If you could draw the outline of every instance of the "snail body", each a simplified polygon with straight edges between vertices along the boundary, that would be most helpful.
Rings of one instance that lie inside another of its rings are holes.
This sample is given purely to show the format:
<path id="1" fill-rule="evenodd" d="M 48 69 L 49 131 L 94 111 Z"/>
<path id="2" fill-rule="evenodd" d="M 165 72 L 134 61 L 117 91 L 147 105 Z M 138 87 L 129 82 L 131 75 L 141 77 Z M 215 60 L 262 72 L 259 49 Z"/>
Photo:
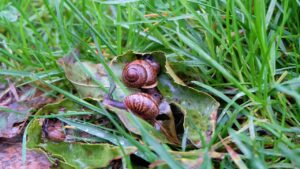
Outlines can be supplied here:
<path id="1" fill-rule="evenodd" d="M 135 114 L 146 120 L 153 120 L 159 114 L 159 110 L 158 101 L 150 95 L 145 93 L 138 93 L 130 95 L 126 97 L 125 96 L 124 103 L 125 105 L 127 109 L 128 109 Z"/>
<path id="2" fill-rule="evenodd" d="M 156 86 L 157 84 L 157 75 L 160 69 L 159 64 L 153 61 L 149 60 L 145 59 L 147 60 L 136 60 L 125 65 L 125 66 L 122 72 L 122 80 L 126 86 L 133 88 L 152 88 Z"/>

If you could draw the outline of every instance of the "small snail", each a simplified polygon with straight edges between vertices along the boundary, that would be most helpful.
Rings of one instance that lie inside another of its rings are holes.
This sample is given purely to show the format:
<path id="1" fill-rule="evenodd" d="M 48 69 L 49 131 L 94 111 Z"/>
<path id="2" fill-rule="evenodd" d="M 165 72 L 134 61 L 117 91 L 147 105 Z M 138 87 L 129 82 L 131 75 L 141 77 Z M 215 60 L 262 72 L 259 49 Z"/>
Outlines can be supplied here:
<path id="1" fill-rule="evenodd" d="M 150 59 L 147 59 L 143 60 L 136 60 L 125 65 L 125 66 L 122 72 L 122 80 L 126 86 L 134 88 L 152 88 L 156 86 L 157 84 L 157 75 L 159 71 L 160 67 L 159 64 Z"/>
<path id="2" fill-rule="evenodd" d="M 153 120 L 159 113 L 159 108 L 157 100 L 150 95 L 145 93 L 137 93 L 128 96 L 124 99 L 124 103 L 127 109 L 128 109 L 135 114 L 146 120 Z"/>
<path id="3" fill-rule="evenodd" d="M 145 93 L 136 93 L 125 97 L 124 102 L 120 102 L 107 98 L 106 97 L 103 103 L 111 106 L 123 109 L 128 109 L 128 110 L 144 119 L 144 120 L 153 121 L 159 113 L 159 104 L 161 100 L 161 95 L 158 93 L 149 94 Z"/>

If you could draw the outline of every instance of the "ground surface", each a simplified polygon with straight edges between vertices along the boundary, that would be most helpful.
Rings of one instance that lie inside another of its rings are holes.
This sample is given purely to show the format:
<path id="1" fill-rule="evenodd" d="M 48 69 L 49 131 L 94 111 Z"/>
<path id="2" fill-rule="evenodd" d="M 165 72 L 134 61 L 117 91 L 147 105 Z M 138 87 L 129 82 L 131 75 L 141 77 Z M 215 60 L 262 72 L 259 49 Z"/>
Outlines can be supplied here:
<path id="1" fill-rule="evenodd" d="M 1 142 L 0 145 L 0 169 L 46 169 L 50 168 L 51 164 L 48 160 L 44 153 L 40 153 L 35 151 L 27 150 L 26 157 L 27 155 L 26 161 L 24 164 L 22 161 L 22 143 L 20 142 L 14 142 L 16 143 L 8 142 Z"/>

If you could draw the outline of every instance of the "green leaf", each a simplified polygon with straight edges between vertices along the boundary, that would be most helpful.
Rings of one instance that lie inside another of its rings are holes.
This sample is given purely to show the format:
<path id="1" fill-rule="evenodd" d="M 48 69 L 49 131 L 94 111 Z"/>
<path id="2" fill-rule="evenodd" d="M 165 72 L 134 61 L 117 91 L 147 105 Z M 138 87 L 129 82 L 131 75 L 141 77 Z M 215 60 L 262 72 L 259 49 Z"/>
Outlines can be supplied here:
<path id="1" fill-rule="evenodd" d="M 175 119 L 173 113 L 169 104 L 166 100 L 163 100 L 159 106 L 160 111 L 160 115 L 165 115 L 169 118 L 168 119 L 156 122 L 158 123 L 157 125 L 162 133 L 164 133 L 170 142 L 177 144 L 179 144 L 179 140 L 178 139 L 176 130 Z"/>
<path id="2" fill-rule="evenodd" d="M 90 124 L 87 124 L 80 122 L 64 118 L 58 118 L 62 121 L 77 128 L 78 129 L 90 134 L 98 137 L 108 141 L 115 145 L 120 145 L 124 147 L 132 147 L 133 145 L 132 143 L 125 138 L 124 137 L 115 135 L 109 132 L 98 127 L 94 126 Z M 144 159 L 148 159 L 147 158 L 144 153 L 146 152 L 137 151 L 135 155 L 136 155 Z"/>
<path id="3" fill-rule="evenodd" d="M 28 148 L 46 152 L 48 154 L 49 158 L 53 158 L 57 159 L 65 165 L 72 166 L 72 168 L 91 168 L 106 167 L 110 162 L 112 160 L 121 158 L 122 156 L 121 148 L 119 147 L 108 144 L 98 144 L 76 143 L 71 143 L 48 141 L 43 143 L 41 138 L 42 134 L 42 126 L 36 118 L 30 126 L 28 132 Z M 128 146 L 123 148 L 127 155 L 136 152 L 137 149 L 133 146 L 129 147 Z"/>
<path id="4" fill-rule="evenodd" d="M 192 88 L 186 86 L 183 82 L 175 73 L 170 66 L 166 60 L 165 54 L 163 52 L 141 53 L 136 53 L 130 50 L 129 52 L 117 58 L 117 62 L 127 63 L 136 59 L 141 58 L 146 55 L 150 55 L 161 65 L 161 69 L 158 78 L 158 88 L 162 95 L 168 103 L 172 103 L 177 106 L 180 111 L 184 114 L 184 121 L 183 125 L 184 129 L 188 129 L 188 138 L 195 146 L 200 147 L 202 146 L 202 141 L 207 142 L 210 138 L 211 134 L 214 130 L 215 126 L 215 120 L 217 113 L 217 108 L 219 107 L 219 103 L 213 98 L 209 95 L 205 93 Z M 175 128 L 175 124 L 173 123 L 166 124 L 167 122 L 163 125 L 168 125 L 168 129 L 172 130 Z M 174 132 L 170 132 L 166 135 L 170 134 L 174 136 Z"/>
<path id="5" fill-rule="evenodd" d="M 28 134 L 27 139 L 27 148 L 32 149 L 36 149 L 41 150 L 38 148 L 38 144 L 42 142 L 42 125 L 41 125 L 39 120 L 37 119 L 33 120 L 32 120 L 30 124 L 28 125 L 27 136 Z"/>
<path id="6" fill-rule="evenodd" d="M 102 64 L 97 64 L 90 62 L 82 62 L 76 61 L 75 57 L 76 53 L 60 59 L 58 63 L 64 70 L 66 78 L 72 83 L 82 98 L 90 98 L 98 100 L 101 100 L 106 93 L 107 93 L 110 86 L 109 78 L 105 69 Z M 116 89 L 117 98 L 123 98 L 126 96 L 118 86 Z M 115 74 L 121 74 L 120 68 L 116 65 L 111 68 Z"/>
<path id="7" fill-rule="evenodd" d="M 201 92 L 189 87 L 180 85 L 175 83 L 171 78 L 171 77 L 166 74 L 159 76 L 159 82 L 158 87 L 163 96 L 167 99 L 168 102 L 173 103 L 184 113 L 184 121 L 183 126 L 185 130 L 188 129 L 188 138 L 195 146 L 200 147 L 202 146 L 201 139 L 202 136 L 207 136 L 207 138 L 203 140 L 208 141 L 212 132 L 214 131 L 215 125 L 215 120 L 217 113 L 217 108 L 219 107 L 219 103 L 209 95 L 205 93 Z"/>
<path id="8" fill-rule="evenodd" d="M 127 111 L 109 106 L 107 106 L 107 108 L 116 114 L 122 122 L 127 129 L 132 132 L 136 134 L 141 135 L 141 131 L 140 131 L 138 126 L 136 126 L 132 119 Z M 164 136 L 164 135 L 157 130 L 155 128 L 145 121 L 139 118 L 138 119 L 139 121 L 143 126 L 149 133 L 151 135 L 159 141 L 159 142 L 166 143 L 172 142 L 173 141 L 168 139 L 170 138 Z"/>
<path id="9" fill-rule="evenodd" d="M 53 141 L 49 140 L 45 140 L 42 135 L 42 130 L 43 119 L 33 119 L 31 123 L 29 124 L 27 132 L 28 137 L 27 144 L 28 148 L 33 149 L 40 151 L 44 151 L 49 157 L 47 158 L 58 160 L 66 167 L 75 168 L 91 168 L 106 167 L 112 160 L 122 158 L 123 154 L 120 147 L 107 144 L 96 144 L 78 143 L 74 142 L 70 143 Z M 74 111 L 79 110 L 83 111 L 81 106 L 69 100 L 66 99 L 59 102 L 47 105 L 40 109 L 36 114 L 42 117 L 45 115 L 51 115 L 55 114 L 59 112 L 70 110 Z M 98 137 L 103 138 L 117 144 L 116 137 L 108 131 L 103 130 L 102 135 L 97 135 Z M 130 144 L 125 144 L 123 148 L 126 155 L 132 154 L 138 149 Z M 63 122 L 68 122 L 68 120 L 58 116 Z M 90 129 L 86 128 L 82 131 L 87 131 Z M 124 142 L 120 136 L 119 141 Z M 89 126 L 83 125 L 87 128 Z"/>
<path id="10" fill-rule="evenodd" d="M 112 160 L 122 158 L 122 153 L 120 147 L 115 146 L 107 144 L 89 144 L 77 143 L 51 142 L 47 142 L 38 146 L 46 150 L 54 156 L 58 156 L 63 159 L 61 160 L 66 162 L 75 168 L 82 169 L 89 168 L 93 168 L 106 167 Z M 123 149 L 127 155 L 135 152 L 137 148 L 133 147 L 127 147 Z"/>
<path id="11" fill-rule="evenodd" d="M 169 152 L 174 158 L 177 161 L 184 165 L 185 168 L 200 168 L 200 167 L 202 164 L 204 156 L 207 154 L 210 158 L 215 159 L 223 159 L 224 157 L 224 153 L 220 153 L 212 151 L 207 153 L 206 154 L 204 150 L 193 150 L 189 151 L 184 151 L 186 152 L 178 151 L 169 151 Z M 153 163 L 150 166 L 154 168 L 168 168 L 166 162 L 161 161 L 157 161 Z"/>
<path id="12" fill-rule="evenodd" d="M 166 60 L 165 54 L 161 52 L 143 53 L 138 53 L 130 51 L 125 54 L 117 57 L 111 65 L 111 67 L 120 78 L 122 69 L 126 63 L 128 63 L 136 59 L 140 59 L 147 55 L 151 55 L 162 67 L 158 76 L 158 88 L 166 100 L 164 104 L 171 107 L 167 104 L 172 103 L 177 106 L 180 111 L 184 114 L 184 129 L 189 128 L 187 137 L 192 143 L 198 147 L 201 147 L 201 142 L 209 140 L 210 136 L 214 129 L 215 124 L 212 119 L 216 116 L 216 111 L 219 105 L 212 97 L 207 94 L 188 87 L 182 81 L 175 73 L 169 65 Z M 82 97 L 89 97 L 95 99 L 100 99 L 105 95 L 106 91 L 109 87 L 109 79 L 104 69 L 101 65 L 88 62 L 75 62 L 75 58 L 71 55 L 60 60 L 59 62 L 65 70 L 66 76 L 69 80 L 76 88 Z M 163 110 L 159 113 L 165 112 L 169 118 L 169 120 L 156 123 L 165 135 L 169 142 L 177 144 L 179 143 L 177 136 L 176 127 L 174 122 L 176 117 L 172 116 L 174 112 L 170 109 L 169 111 Z M 126 111 L 108 106 L 109 109 L 116 114 L 128 130 L 136 134 L 141 134 L 137 127 L 133 125 Z M 124 98 L 125 96 L 118 88 L 113 93 L 119 98 Z M 153 135 L 164 143 L 164 137 Z M 156 129 L 151 129 L 152 135 Z M 104 88 L 100 88 L 100 83 Z M 167 107 L 165 106 L 160 106 L 161 107 Z M 136 92 L 140 90 L 135 90 Z"/>

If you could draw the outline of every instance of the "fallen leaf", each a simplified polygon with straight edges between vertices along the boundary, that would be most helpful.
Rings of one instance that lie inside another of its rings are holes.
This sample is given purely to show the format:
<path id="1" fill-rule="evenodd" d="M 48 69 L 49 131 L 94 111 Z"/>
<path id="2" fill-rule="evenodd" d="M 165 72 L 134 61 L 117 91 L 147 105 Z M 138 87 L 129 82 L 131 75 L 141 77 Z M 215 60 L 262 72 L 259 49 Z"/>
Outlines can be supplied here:
<path id="1" fill-rule="evenodd" d="M 0 146 L 0 166 L 5 168 L 6 169 L 33 169 L 50 169 L 51 165 L 45 154 L 38 152 L 27 150 L 26 156 L 27 158 L 25 163 L 22 162 L 22 143 L 17 143 L 11 144 L 5 143 L 1 143 Z"/>
<path id="2" fill-rule="evenodd" d="M 221 137 L 220 135 L 219 137 L 220 139 L 225 148 L 233 161 L 238 167 L 238 168 L 243 169 L 248 169 L 248 167 L 246 165 L 243 161 L 241 157 L 241 155 L 240 155 L 224 141 Z"/>
<path id="3" fill-rule="evenodd" d="M 75 51 L 74 53 L 64 57 L 59 60 L 58 59 L 58 63 L 64 70 L 66 78 L 72 83 L 82 98 L 91 98 L 97 100 L 101 100 L 107 93 L 110 87 L 109 77 L 106 72 L 104 67 L 100 64 L 96 64 L 88 61 L 84 62 L 80 62 L 76 61 L 75 55 L 79 57 L 79 52 Z M 125 97 L 124 92 L 116 85 L 115 97 L 121 99 Z M 117 66 L 119 65 L 115 65 L 110 67 L 115 74 L 121 74 L 121 68 Z"/>
<path id="4" fill-rule="evenodd" d="M 207 94 L 186 86 L 183 81 L 179 78 L 169 65 L 166 60 L 165 54 L 161 52 L 143 53 L 137 53 L 130 51 L 125 54 L 117 57 L 116 57 L 110 66 L 116 75 L 120 77 L 122 69 L 126 63 L 128 63 L 136 59 L 141 59 L 150 56 L 152 56 L 154 60 L 160 64 L 161 68 L 160 72 L 158 75 L 158 88 L 168 104 L 173 104 L 174 107 L 184 115 L 183 122 L 183 128 L 188 130 L 188 138 L 196 147 L 201 147 L 201 135 L 204 136 L 205 142 L 209 141 L 214 128 L 215 123 L 213 122 L 212 118 L 216 117 L 217 110 L 219 103 Z M 76 88 L 82 97 L 89 97 L 101 100 L 106 93 L 105 89 L 109 88 L 109 84 L 107 75 L 101 65 L 88 62 L 76 62 L 73 55 L 67 56 L 69 57 L 64 58 L 59 61 L 66 73 L 66 76 Z M 175 121 L 178 121 L 178 117 L 174 117 L 172 108 L 168 115 L 170 119 L 169 121 L 161 122 L 162 130 L 166 137 L 173 142 L 179 143 L 176 135 L 183 134 L 173 129 L 181 128 L 175 125 Z M 111 112 L 115 112 L 126 128 L 133 133 L 138 134 L 137 128 L 132 125 L 129 118 L 123 110 L 115 109 Z M 118 89 L 114 91 L 114 95 L 117 95 L 121 100 L 126 96 L 121 92 Z M 90 75 L 96 76 L 97 83 L 92 79 Z M 104 88 L 99 87 L 98 83 L 103 84 Z M 85 72 L 91 72 L 88 74 Z M 179 116 L 180 119 L 183 116 Z"/>
<path id="5" fill-rule="evenodd" d="M 117 115 L 123 124 L 129 131 L 134 133 L 140 135 L 140 131 L 138 127 L 139 126 L 134 125 L 134 123 L 130 116 L 129 112 L 125 111 L 127 110 L 120 109 L 106 105 L 106 107 Z M 161 134 L 161 133 L 148 123 L 138 117 L 139 121 L 148 132 L 151 135 L 159 141 L 163 143 L 169 143 L 169 142 L 173 143 L 173 140 L 169 140 L 169 138 Z"/>
<path id="6" fill-rule="evenodd" d="M 63 168 L 94 168 L 105 167 L 110 164 L 111 161 L 115 159 L 119 159 L 123 157 L 123 155 L 120 147 L 112 145 L 105 143 L 90 143 L 68 142 L 63 142 L 68 135 L 67 130 L 65 136 L 64 134 L 61 121 L 53 120 L 54 119 L 48 120 L 48 124 L 42 119 L 33 119 L 33 121 L 29 124 L 28 128 L 27 137 L 27 148 L 35 150 L 45 152 L 51 161 L 57 161 L 56 165 Z M 55 103 L 49 104 L 40 109 L 36 114 L 36 117 L 48 115 L 48 116 L 67 113 L 67 112 L 72 111 L 72 112 L 79 111 L 84 112 L 85 110 L 82 106 L 70 100 L 65 99 Z M 124 146 L 125 155 L 129 155 L 136 152 L 137 148 L 130 146 Z M 76 127 L 69 127 L 68 130 L 76 130 Z M 81 117 L 79 116 L 72 117 L 78 119 Z M 43 133 L 47 133 L 44 139 Z M 115 139 L 115 136 L 111 134 L 113 139 Z M 84 131 L 88 130 L 86 127 Z M 89 136 L 88 134 L 83 137 Z M 58 117 L 60 119 L 64 119 L 59 117 Z"/>
<path id="7" fill-rule="evenodd" d="M 13 102 L 4 107 L 0 107 L 0 137 L 9 138 L 11 138 L 15 136 L 20 133 L 21 133 L 22 127 L 23 129 L 24 122 L 27 118 L 30 113 L 30 109 L 26 104 L 22 103 Z"/>
<path id="8" fill-rule="evenodd" d="M 175 160 L 179 162 L 186 168 L 192 169 L 197 168 L 201 168 L 201 163 L 202 165 L 203 159 L 205 154 L 203 150 L 193 150 L 189 151 L 184 151 L 186 152 L 178 151 L 169 151 L 169 153 L 173 156 Z M 151 164 L 150 164 L 149 168 L 168 168 L 168 166 L 166 162 L 164 161 L 156 161 Z M 226 154 L 212 151 L 207 153 L 208 156 L 213 159 L 223 159 L 225 155 Z"/>
<path id="9" fill-rule="evenodd" d="M 187 86 L 185 84 L 176 74 L 170 66 L 167 61 L 164 53 L 160 52 L 144 53 L 136 53 L 130 50 L 129 52 L 117 58 L 116 62 L 125 64 L 132 61 L 136 59 L 140 59 L 151 55 L 155 61 L 161 65 L 161 69 L 158 75 L 158 85 L 157 87 L 161 93 L 168 103 L 176 106 L 178 110 L 184 114 L 183 125 L 184 130 L 188 129 L 188 139 L 197 147 L 202 147 L 201 139 L 201 135 L 204 136 L 204 140 L 207 142 L 209 141 L 216 124 L 212 118 L 216 118 L 217 111 L 219 104 L 215 99 L 208 94 L 197 90 Z M 179 128 L 176 126 L 171 126 L 169 122 L 169 129 L 174 128 Z M 174 117 L 175 122 L 176 121 L 178 117 Z M 178 132 L 177 132 L 177 134 L 183 134 Z"/>
<path id="10" fill-rule="evenodd" d="M 112 160 L 119 159 L 123 157 L 120 147 L 107 144 L 97 144 L 71 143 L 59 142 L 61 143 L 55 142 L 47 142 L 38 146 L 44 149 L 54 157 L 58 157 L 59 161 L 64 161 L 72 167 L 79 169 L 95 168 L 99 168 L 108 166 Z M 138 149 L 134 147 L 128 147 L 124 148 L 125 155 L 129 155 L 135 152 Z"/>
<path id="11" fill-rule="evenodd" d="M 10 82 L 9 88 L 3 91 L 0 95 L 0 138 L 2 137 L 7 138 L 11 138 L 21 133 L 27 119 L 31 113 L 32 110 L 40 107 L 48 103 L 53 101 L 53 98 L 45 97 L 42 92 L 38 92 L 36 88 L 28 86 L 21 87 L 27 90 L 23 91 L 20 86 L 19 90 Z"/>
<path id="12" fill-rule="evenodd" d="M 176 130 L 175 119 L 173 115 L 173 113 L 169 104 L 166 100 L 162 100 L 162 101 L 159 106 L 160 111 L 159 116 L 164 115 L 166 119 L 160 120 L 158 120 L 156 124 L 161 132 L 164 133 L 169 141 L 175 144 L 179 144 L 179 140 L 178 139 Z"/>
<path id="13" fill-rule="evenodd" d="M 158 87 L 163 96 L 168 100 L 168 102 L 172 103 L 177 106 L 179 110 L 184 113 L 184 120 L 183 125 L 184 129 L 188 129 L 188 138 L 196 147 L 201 147 L 201 133 L 207 142 L 208 142 L 212 133 L 214 128 L 211 123 L 211 117 L 216 117 L 214 116 L 219 105 L 219 103 L 215 101 L 212 97 L 205 93 L 203 93 L 189 87 L 182 86 L 173 82 L 171 78 L 166 75 L 161 75 L 159 78 L 159 83 Z M 199 131 L 200 129 L 200 133 L 199 135 Z"/>

